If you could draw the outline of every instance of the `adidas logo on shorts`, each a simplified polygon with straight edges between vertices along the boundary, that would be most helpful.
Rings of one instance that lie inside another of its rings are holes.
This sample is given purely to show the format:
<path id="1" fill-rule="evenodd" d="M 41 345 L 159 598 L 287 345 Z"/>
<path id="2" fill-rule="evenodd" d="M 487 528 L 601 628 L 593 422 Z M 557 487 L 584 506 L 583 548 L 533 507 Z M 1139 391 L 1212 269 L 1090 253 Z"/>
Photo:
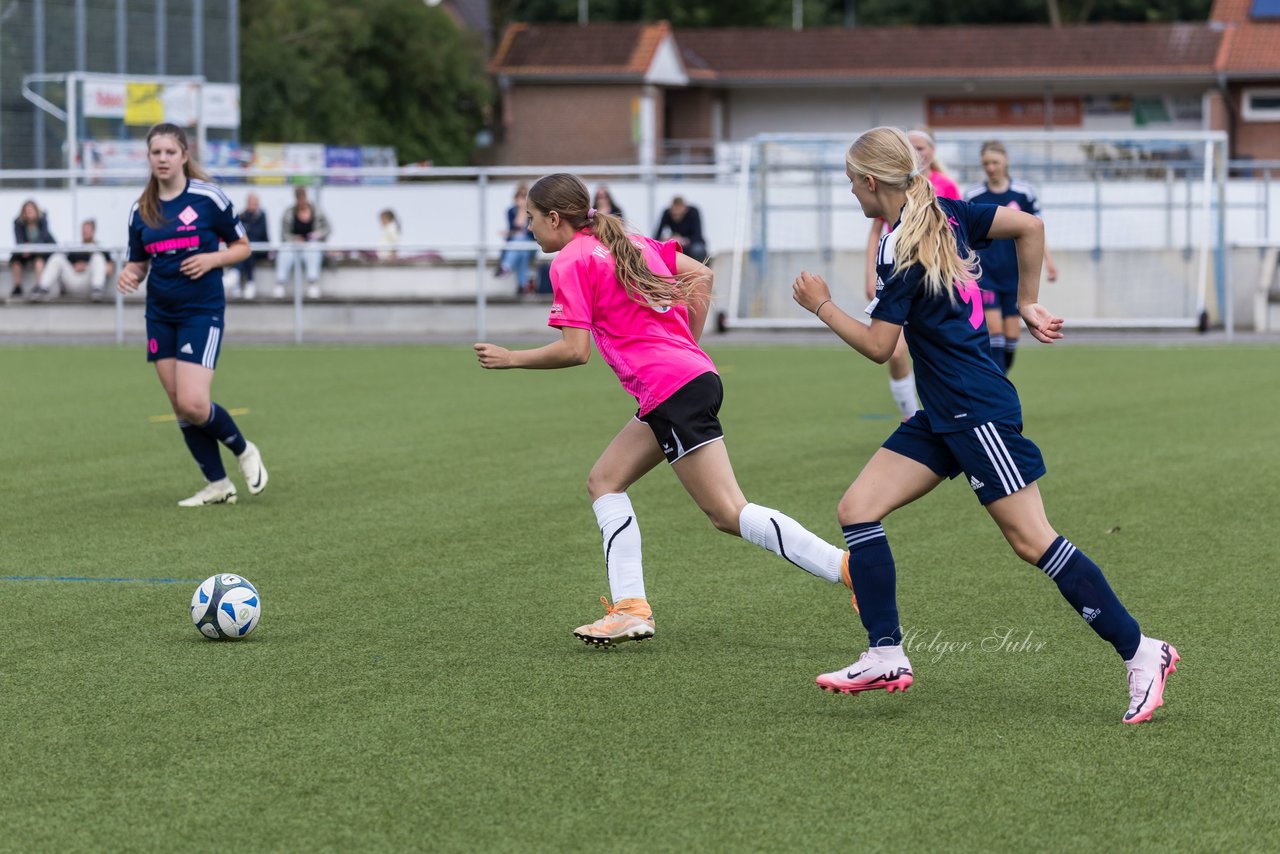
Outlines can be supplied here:
<path id="1" fill-rule="evenodd" d="M 971 488 L 975 491 L 985 486 L 985 484 L 974 476 L 970 476 L 969 481 Z"/>

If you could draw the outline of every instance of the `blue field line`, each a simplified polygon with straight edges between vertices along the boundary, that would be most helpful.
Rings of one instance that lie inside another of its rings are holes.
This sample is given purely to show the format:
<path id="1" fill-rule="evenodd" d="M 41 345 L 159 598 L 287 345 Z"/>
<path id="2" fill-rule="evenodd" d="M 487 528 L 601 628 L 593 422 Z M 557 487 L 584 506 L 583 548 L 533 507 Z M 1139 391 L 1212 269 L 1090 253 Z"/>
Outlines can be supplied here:
<path id="1" fill-rule="evenodd" d="M 18 576 L 0 576 L 0 581 L 37 581 L 60 582 L 96 582 L 119 583 L 168 583 L 199 584 L 201 579 L 155 578 L 101 577 L 67 576 Z"/>

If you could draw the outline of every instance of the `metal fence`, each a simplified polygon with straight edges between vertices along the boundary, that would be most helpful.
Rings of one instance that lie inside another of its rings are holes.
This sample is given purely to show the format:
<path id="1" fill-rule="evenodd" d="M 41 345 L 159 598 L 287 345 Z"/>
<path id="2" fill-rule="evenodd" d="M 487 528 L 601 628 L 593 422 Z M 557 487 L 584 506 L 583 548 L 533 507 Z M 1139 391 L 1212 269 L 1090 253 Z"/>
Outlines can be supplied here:
<path id="1" fill-rule="evenodd" d="M 718 256 L 732 249 L 740 199 L 741 163 L 726 159 L 712 165 L 449 168 L 409 167 L 394 169 L 324 169 L 302 175 L 284 170 L 225 170 L 213 174 L 231 196 L 252 191 L 263 196 L 268 208 L 278 213 L 297 182 L 307 184 L 335 226 L 335 241 L 325 248 L 335 251 L 372 251 L 379 248 L 373 214 L 382 206 L 395 205 L 404 222 L 403 251 L 432 250 L 456 267 L 468 266 L 474 271 L 470 292 L 458 296 L 475 302 L 475 334 L 484 338 L 492 264 L 503 245 L 498 233 L 514 186 L 552 171 L 571 171 L 592 185 L 608 181 L 634 230 L 650 233 L 672 195 L 682 195 L 701 208 L 709 244 Z M 1199 175 L 1174 163 L 1095 162 L 1066 167 L 1061 164 L 1020 162 L 1018 172 L 1042 184 L 1074 179 L 1073 185 L 1090 187 L 1088 197 L 1045 199 L 1046 212 L 1072 210 L 1094 222 L 1087 235 L 1077 235 L 1094 254 L 1108 247 L 1100 223 L 1123 212 L 1126 205 L 1159 215 L 1161 243 L 1187 251 L 1191 245 L 1190 205 Z M 58 223 L 55 235 L 78 233 L 78 222 L 90 216 L 117 229 L 101 242 L 119 252 L 124 224 L 144 178 L 135 171 L 17 170 L 0 172 L 0 211 L 17 213 L 23 199 L 36 195 Z M 1280 162 L 1233 161 L 1229 165 L 1225 209 L 1231 242 L 1280 243 Z M 1106 198 L 1106 189 L 1140 170 L 1153 190 L 1149 197 L 1125 202 Z M 297 296 L 293 340 L 303 340 L 303 298 Z M 14 248 L 12 230 L 1 228 L 0 257 Z M 851 247 L 865 241 L 865 224 L 847 229 Z M 956 169 L 961 179 L 977 178 L 971 167 Z M 115 335 L 124 336 L 118 310 Z M 56 251 L 74 249 L 64 243 Z M 258 248 L 275 249 L 275 242 Z"/>

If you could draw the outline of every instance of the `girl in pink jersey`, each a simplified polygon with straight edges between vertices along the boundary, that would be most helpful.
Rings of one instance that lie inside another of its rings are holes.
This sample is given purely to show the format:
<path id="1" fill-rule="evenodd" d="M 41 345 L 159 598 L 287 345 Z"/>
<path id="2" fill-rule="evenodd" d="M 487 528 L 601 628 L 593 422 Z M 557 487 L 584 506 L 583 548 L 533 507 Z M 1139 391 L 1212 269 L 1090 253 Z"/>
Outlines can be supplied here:
<path id="1" fill-rule="evenodd" d="M 587 363 L 593 337 L 599 352 L 640 407 L 593 465 L 586 484 L 601 532 L 613 605 L 605 600 L 606 616 L 573 632 L 584 642 L 603 647 L 654 636 L 654 621 L 643 583 L 640 532 L 626 490 L 665 458 L 692 498 L 719 530 L 745 538 L 827 581 L 849 585 L 845 554 L 782 513 L 747 501 L 736 480 L 725 446 L 718 416 L 723 390 L 713 362 L 697 345 L 706 319 L 712 283 L 711 269 L 678 251 L 676 241 L 663 243 L 627 232 L 621 219 L 592 208 L 586 186 L 574 175 L 553 173 L 532 186 L 527 197 L 530 230 L 544 252 L 558 253 L 549 270 L 555 296 L 548 323 L 561 331 L 561 339 L 537 349 L 513 351 L 487 342 L 473 345 L 482 368 L 565 368 Z"/>
<path id="2" fill-rule="evenodd" d="M 950 178 L 944 165 L 936 156 L 936 144 L 931 131 L 919 126 L 908 132 L 907 136 L 916 153 L 919 170 L 928 176 L 938 198 L 960 199 L 961 194 L 957 184 Z M 889 385 L 891 393 L 903 419 L 909 418 L 920 408 L 916 394 L 911 361 L 904 338 L 900 337 L 897 345 L 888 363 Z M 868 301 L 875 299 L 877 282 L 876 271 L 877 255 L 881 238 L 887 225 L 883 218 L 875 218 L 869 233 L 866 252 L 866 293 Z"/>

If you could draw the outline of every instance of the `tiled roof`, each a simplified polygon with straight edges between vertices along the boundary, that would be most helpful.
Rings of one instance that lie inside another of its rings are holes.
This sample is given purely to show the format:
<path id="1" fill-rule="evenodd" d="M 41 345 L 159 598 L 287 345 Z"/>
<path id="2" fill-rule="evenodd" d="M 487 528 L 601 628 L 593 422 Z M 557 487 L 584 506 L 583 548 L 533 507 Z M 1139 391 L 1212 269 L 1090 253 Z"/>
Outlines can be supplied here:
<path id="1" fill-rule="evenodd" d="M 605 23 L 582 26 L 574 24 L 513 24 L 508 28 L 490 63 L 490 70 L 497 74 L 517 74 L 521 76 L 595 76 L 642 79 L 648 69 L 663 38 L 672 32 L 668 23 Z"/>
<path id="2" fill-rule="evenodd" d="M 1003 79 L 1048 80 L 1068 78 L 1210 77 L 1221 70 L 1231 76 L 1280 75 L 1280 22 L 1253 22 L 1248 19 L 1249 0 L 1216 0 L 1212 19 L 1205 23 L 1086 24 L 1053 28 L 1041 25 L 828 28 L 802 30 L 751 28 L 687 29 L 673 34 L 690 81 L 726 85 L 901 82 L 947 79 Z M 642 80 L 661 42 L 673 32 L 668 23 L 541 24 L 515 24 L 508 28 L 489 65 L 492 72 L 518 78 Z"/>
<path id="3" fill-rule="evenodd" d="M 1252 4 L 1251 0 L 1214 0 L 1209 17 L 1211 21 L 1230 23 L 1242 23 L 1248 20 L 1250 8 Z"/>
<path id="4" fill-rule="evenodd" d="M 1029 78 L 1211 74 L 1220 35 L 1204 24 L 1096 24 L 1058 28 L 1028 25 L 826 29 L 809 30 L 735 29 L 679 31 L 677 38 L 691 78 L 727 82 L 776 80 L 873 79 L 879 81 L 948 78 Z"/>
<path id="5" fill-rule="evenodd" d="M 1250 17 L 1251 0 L 1215 0 L 1210 16 L 1211 24 L 1223 32 L 1223 41 L 1218 60 L 1217 67 L 1231 77 L 1249 76 L 1255 74 L 1263 76 L 1275 76 L 1280 73 L 1280 20 L 1253 21 Z"/>

